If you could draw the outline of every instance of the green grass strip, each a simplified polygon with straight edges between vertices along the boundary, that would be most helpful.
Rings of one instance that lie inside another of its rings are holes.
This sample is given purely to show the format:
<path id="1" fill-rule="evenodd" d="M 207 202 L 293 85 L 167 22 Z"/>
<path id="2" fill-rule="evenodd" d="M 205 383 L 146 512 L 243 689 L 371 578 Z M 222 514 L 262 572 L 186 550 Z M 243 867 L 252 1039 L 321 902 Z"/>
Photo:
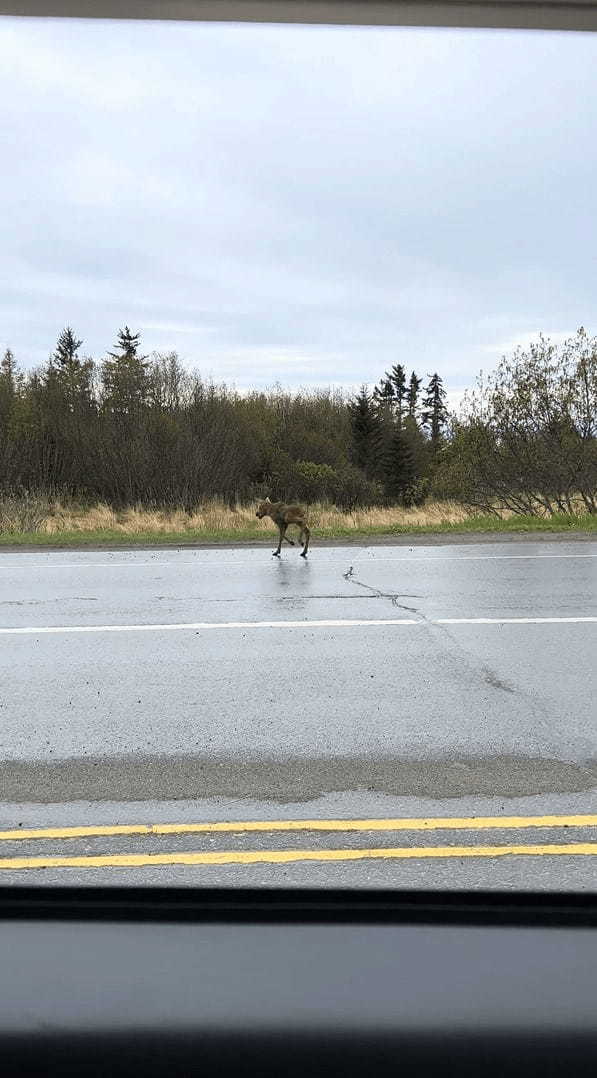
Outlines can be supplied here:
<path id="1" fill-rule="evenodd" d="M 256 542 L 266 545 L 271 544 L 278 537 L 273 527 L 270 536 L 265 536 L 262 530 L 247 527 L 242 529 L 203 530 L 198 529 L 179 532 L 143 531 L 131 534 L 114 529 L 99 529 L 92 531 L 73 530 L 50 534 L 39 532 L 7 532 L 0 534 L 0 547 L 40 547 L 72 549 L 107 545 L 125 547 L 204 544 L 220 543 L 230 545 L 236 542 Z M 462 522 L 426 525 L 378 525 L 358 528 L 340 525 L 318 529 L 315 525 L 312 531 L 314 544 L 318 539 L 337 540 L 404 535 L 479 534 L 528 533 L 597 532 L 597 515 L 577 515 L 559 514 L 549 518 L 518 516 L 503 521 L 490 515 L 472 517 Z"/>

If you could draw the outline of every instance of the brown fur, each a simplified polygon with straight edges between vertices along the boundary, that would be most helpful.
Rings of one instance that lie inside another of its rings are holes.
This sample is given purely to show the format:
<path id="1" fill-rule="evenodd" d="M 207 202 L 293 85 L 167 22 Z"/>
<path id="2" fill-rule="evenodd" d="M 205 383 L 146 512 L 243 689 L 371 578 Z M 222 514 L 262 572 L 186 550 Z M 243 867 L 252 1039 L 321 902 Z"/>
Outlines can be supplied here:
<path id="1" fill-rule="evenodd" d="M 300 528 L 300 540 L 303 544 L 301 556 L 306 557 L 309 545 L 310 535 L 310 530 L 307 525 L 305 509 L 297 505 L 287 505 L 281 502 L 272 502 L 267 498 L 257 506 L 256 516 L 261 519 L 266 516 L 270 517 L 279 528 L 279 541 L 277 550 L 273 552 L 274 556 L 280 555 L 282 541 L 284 540 L 294 546 L 294 541 L 287 538 L 286 531 L 289 525 L 294 524 Z"/>

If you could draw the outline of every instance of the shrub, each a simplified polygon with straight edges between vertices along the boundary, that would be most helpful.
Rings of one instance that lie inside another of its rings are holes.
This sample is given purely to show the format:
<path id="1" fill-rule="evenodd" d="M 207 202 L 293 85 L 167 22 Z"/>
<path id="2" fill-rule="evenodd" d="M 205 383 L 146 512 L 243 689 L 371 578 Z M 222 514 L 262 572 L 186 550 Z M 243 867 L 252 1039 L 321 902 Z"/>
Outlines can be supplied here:
<path id="1" fill-rule="evenodd" d="M 27 492 L 17 494 L 11 493 L 0 496 L 0 533 L 9 534 L 23 532 L 37 532 L 51 512 L 51 503 L 47 497 Z"/>

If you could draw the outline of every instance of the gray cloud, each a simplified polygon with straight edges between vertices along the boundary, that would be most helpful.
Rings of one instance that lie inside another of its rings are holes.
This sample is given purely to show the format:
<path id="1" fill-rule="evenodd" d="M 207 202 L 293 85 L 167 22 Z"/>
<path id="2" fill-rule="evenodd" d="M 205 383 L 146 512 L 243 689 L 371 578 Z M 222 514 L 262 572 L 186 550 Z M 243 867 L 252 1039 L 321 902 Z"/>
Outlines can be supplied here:
<path id="1" fill-rule="evenodd" d="M 124 322 L 142 330 L 146 350 L 176 348 L 189 364 L 238 384 L 352 384 L 376 380 L 384 367 L 399 360 L 423 373 L 438 368 L 455 394 L 511 344 L 538 330 L 563 334 L 590 322 L 595 289 L 594 217 L 597 41 L 593 35 L 121 23 L 6 21 L 0 22 L 0 96 L 4 207 L 0 252 L 0 343 L 10 344 L 25 365 L 43 362 L 64 323 L 74 324 L 88 352 L 101 357 Z"/>

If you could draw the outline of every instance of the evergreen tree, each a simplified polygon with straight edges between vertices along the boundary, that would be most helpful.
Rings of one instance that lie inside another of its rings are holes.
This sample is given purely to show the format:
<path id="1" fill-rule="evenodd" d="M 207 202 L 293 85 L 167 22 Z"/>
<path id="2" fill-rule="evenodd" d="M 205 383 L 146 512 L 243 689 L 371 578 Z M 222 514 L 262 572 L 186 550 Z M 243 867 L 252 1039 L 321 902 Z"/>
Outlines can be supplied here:
<path id="1" fill-rule="evenodd" d="M 72 328 L 68 325 L 60 334 L 45 375 L 45 383 L 49 390 L 56 393 L 58 406 L 65 405 L 68 412 L 79 413 L 88 411 L 92 403 L 92 386 L 93 362 L 88 359 L 81 359 L 78 354 L 83 341 L 77 338 Z"/>
<path id="2" fill-rule="evenodd" d="M 392 367 L 389 377 L 394 390 L 395 408 L 395 414 L 397 427 L 401 430 L 402 424 L 403 406 L 406 395 L 406 373 L 404 368 L 401 364 L 397 364 Z"/>
<path id="3" fill-rule="evenodd" d="M 18 369 L 14 355 L 10 348 L 6 348 L 0 364 L 0 394 L 5 401 L 12 401 L 22 385 L 22 376 Z"/>
<path id="4" fill-rule="evenodd" d="M 434 449 L 438 446 L 447 421 L 448 412 L 445 404 L 446 394 L 441 377 L 435 372 L 430 378 L 422 404 L 422 424 L 429 432 L 431 443 Z"/>
<path id="5" fill-rule="evenodd" d="M 70 370 L 80 365 L 80 361 L 78 357 L 78 351 L 83 342 L 76 337 L 71 327 L 67 326 L 60 335 L 57 342 L 56 348 L 52 356 L 52 363 L 60 370 Z"/>
<path id="6" fill-rule="evenodd" d="M 147 355 L 139 355 L 140 333 L 133 334 L 127 325 L 118 332 L 117 350 L 109 353 L 102 366 L 102 392 L 104 408 L 114 414 L 128 414 L 136 411 L 145 403 L 148 391 Z"/>
<path id="7" fill-rule="evenodd" d="M 409 383 L 407 393 L 408 414 L 411 418 L 416 419 L 417 415 L 418 397 L 422 380 L 418 377 L 413 369 Z"/>
<path id="8" fill-rule="evenodd" d="M 22 382 L 22 378 L 17 368 L 14 353 L 7 347 L 0 363 L 0 425 L 4 427 L 9 423 L 18 391 Z"/>
<path id="9" fill-rule="evenodd" d="M 373 392 L 373 399 L 378 405 L 389 406 L 389 409 L 392 410 L 395 394 L 393 382 L 390 374 L 386 372 L 385 377 L 381 379 L 379 384 L 375 388 Z"/>
<path id="10" fill-rule="evenodd" d="M 118 331 L 117 352 L 107 352 L 111 358 L 119 361 L 123 359 L 132 360 L 139 362 L 144 362 L 148 357 L 138 355 L 138 350 L 140 346 L 140 333 L 133 334 L 127 324 L 124 328 Z"/>
<path id="11" fill-rule="evenodd" d="M 357 395 L 348 405 L 350 419 L 352 438 L 351 456 L 353 463 L 369 476 L 374 475 L 378 464 L 380 423 L 377 408 L 364 384 Z"/>
<path id="12" fill-rule="evenodd" d="M 3 386 L 8 390 L 14 392 L 16 388 L 17 368 L 14 354 L 11 349 L 7 347 L 0 363 L 0 376 Z"/>
<path id="13" fill-rule="evenodd" d="M 417 476 L 416 472 L 415 457 L 409 437 L 404 430 L 396 428 L 390 444 L 386 459 L 386 475 L 385 488 L 388 496 L 405 504 L 412 504 Z"/>

